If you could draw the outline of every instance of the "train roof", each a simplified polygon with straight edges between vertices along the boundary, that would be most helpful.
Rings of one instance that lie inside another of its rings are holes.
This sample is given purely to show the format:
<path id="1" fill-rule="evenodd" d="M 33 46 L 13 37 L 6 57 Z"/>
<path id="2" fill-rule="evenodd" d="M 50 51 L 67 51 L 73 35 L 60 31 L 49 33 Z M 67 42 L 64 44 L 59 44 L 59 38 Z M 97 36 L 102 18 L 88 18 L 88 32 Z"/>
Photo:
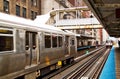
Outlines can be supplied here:
<path id="1" fill-rule="evenodd" d="M 45 17 L 37 19 L 37 22 L 29 19 L 25 19 L 21 17 L 18 17 L 13 15 L 9 15 L 10 14 L 0 13 L 0 23 L 4 22 L 4 23 L 12 24 L 12 25 L 18 25 L 18 26 L 21 26 L 21 28 L 33 28 L 33 29 L 35 28 L 37 29 L 40 28 L 41 30 L 47 30 L 47 31 L 57 31 L 57 32 L 63 32 L 63 31 L 53 26 L 45 24 L 40 22 L 39 22 L 39 20 L 41 21 L 41 20 L 45 20 L 43 19 Z M 46 14 L 49 15 L 49 14 Z M 47 19 L 45 18 L 45 19 Z M 20 28 L 20 27 L 19 28 Z"/>
<path id="2" fill-rule="evenodd" d="M 66 33 L 72 35 L 77 36 L 75 37 L 80 37 L 82 35 L 78 34 L 77 34 L 67 30 L 65 30 Z"/>
<path id="3" fill-rule="evenodd" d="M 48 14 L 40 15 L 36 16 L 36 20 L 35 18 L 34 22 L 44 24 L 47 22 L 50 17 L 50 12 L 46 13 Z"/>

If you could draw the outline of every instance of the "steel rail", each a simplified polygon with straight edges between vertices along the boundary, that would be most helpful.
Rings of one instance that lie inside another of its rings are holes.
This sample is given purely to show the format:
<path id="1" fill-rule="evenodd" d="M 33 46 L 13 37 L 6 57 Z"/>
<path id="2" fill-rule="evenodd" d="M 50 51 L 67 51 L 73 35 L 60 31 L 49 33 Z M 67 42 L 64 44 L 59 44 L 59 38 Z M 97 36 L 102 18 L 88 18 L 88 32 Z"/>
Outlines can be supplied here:
<path id="1" fill-rule="evenodd" d="M 89 65 L 93 62 L 96 63 L 94 62 L 98 57 L 98 55 L 99 57 L 101 53 L 99 52 L 103 52 L 105 48 L 102 48 L 102 49 L 97 52 L 99 53 L 95 53 L 94 56 L 93 56 L 85 61 L 84 62 L 81 66 L 74 71 L 64 77 L 63 79 L 75 79 L 76 78 L 78 74 L 82 74 L 83 71 L 89 66 L 91 66 Z M 88 62 L 88 60 L 89 60 L 89 61 Z"/>

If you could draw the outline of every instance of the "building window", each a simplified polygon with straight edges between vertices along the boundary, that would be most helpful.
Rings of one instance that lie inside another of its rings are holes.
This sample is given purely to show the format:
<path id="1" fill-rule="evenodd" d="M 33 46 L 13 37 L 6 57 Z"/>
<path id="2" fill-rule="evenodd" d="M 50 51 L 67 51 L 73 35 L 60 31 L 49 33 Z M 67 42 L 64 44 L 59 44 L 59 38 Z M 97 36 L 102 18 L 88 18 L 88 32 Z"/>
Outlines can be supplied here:
<path id="1" fill-rule="evenodd" d="M 31 6 L 37 6 L 37 0 L 31 0 Z"/>
<path id="2" fill-rule="evenodd" d="M 5 0 L 4 0 L 4 4 L 3 5 L 4 11 L 5 13 L 9 13 L 9 1 Z"/>
<path id="3" fill-rule="evenodd" d="M 22 14 L 25 19 L 26 17 L 26 8 L 23 7 L 22 11 L 23 9 Z"/>
<path id="4" fill-rule="evenodd" d="M 34 17 L 34 13 L 35 12 L 31 11 L 31 18 L 33 21 Z"/>
<path id="5" fill-rule="evenodd" d="M 35 14 L 34 18 L 36 18 L 37 14 L 37 12 L 35 12 Z"/>
<path id="6" fill-rule="evenodd" d="M 37 14 L 37 12 L 31 11 L 31 19 L 34 20 L 36 18 Z"/>
<path id="7" fill-rule="evenodd" d="M 20 16 L 20 6 L 16 5 L 16 15 L 19 16 Z"/>

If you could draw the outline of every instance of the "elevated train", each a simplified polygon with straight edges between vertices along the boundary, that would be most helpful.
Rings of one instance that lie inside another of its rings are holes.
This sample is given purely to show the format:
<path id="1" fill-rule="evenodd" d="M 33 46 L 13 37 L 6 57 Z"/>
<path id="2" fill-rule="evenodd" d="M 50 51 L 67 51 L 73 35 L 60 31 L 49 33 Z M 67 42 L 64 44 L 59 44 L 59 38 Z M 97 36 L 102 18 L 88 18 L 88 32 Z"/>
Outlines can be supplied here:
<path id="1" fill-rule="evenodd" d="M 106 47 L 110 47 L 110 49 L 113 45 L 113 41 L 111 40 L 106 40 Z"/>
<path id="2" fill-rule="evenodd" d="M 70 63 L 73 62 L 75 55 L 77 51 L 76 39 L 74 34 L 70 34 L 63 31 L 54 27 L 44 24 L 38 24 L 31 20 L 26 20 L 26 19 L 14 16 L 1 13 L 0 14 L 0 79 L 35 79 L 39 76 L 41 76 L 48 73 L 53 70 L 56 69 L 60 68 L 62 66 Z"/>

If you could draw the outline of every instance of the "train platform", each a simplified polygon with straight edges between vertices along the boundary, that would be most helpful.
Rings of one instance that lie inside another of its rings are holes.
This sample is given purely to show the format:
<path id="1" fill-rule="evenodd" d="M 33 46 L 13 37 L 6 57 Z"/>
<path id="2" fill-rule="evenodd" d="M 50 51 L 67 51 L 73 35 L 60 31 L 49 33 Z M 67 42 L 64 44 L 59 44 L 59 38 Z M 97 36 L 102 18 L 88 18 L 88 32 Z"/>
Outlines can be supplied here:
<path id="1" fill-rule="evenodd" d="M 96 49 L 95 46 L 80 46 L 82 47 L 78 47 L 77 50 L 77 56 L 81 56 L 85 54 L 87 54 L 92 51 Z"/>
<path id="2" fill-rule="evenodd" d="M 113 46 L 111 50 L 107 60 L 100 75 L 99 79 L 120 79 L 120 48 L 117 46 Z"/>
<path id="3" fill-rule="evenodd" d="M 94 46 L 80 46 L 82 47 L 78 47 L 77 50 L 78 51 L 91 48 Z"/>

